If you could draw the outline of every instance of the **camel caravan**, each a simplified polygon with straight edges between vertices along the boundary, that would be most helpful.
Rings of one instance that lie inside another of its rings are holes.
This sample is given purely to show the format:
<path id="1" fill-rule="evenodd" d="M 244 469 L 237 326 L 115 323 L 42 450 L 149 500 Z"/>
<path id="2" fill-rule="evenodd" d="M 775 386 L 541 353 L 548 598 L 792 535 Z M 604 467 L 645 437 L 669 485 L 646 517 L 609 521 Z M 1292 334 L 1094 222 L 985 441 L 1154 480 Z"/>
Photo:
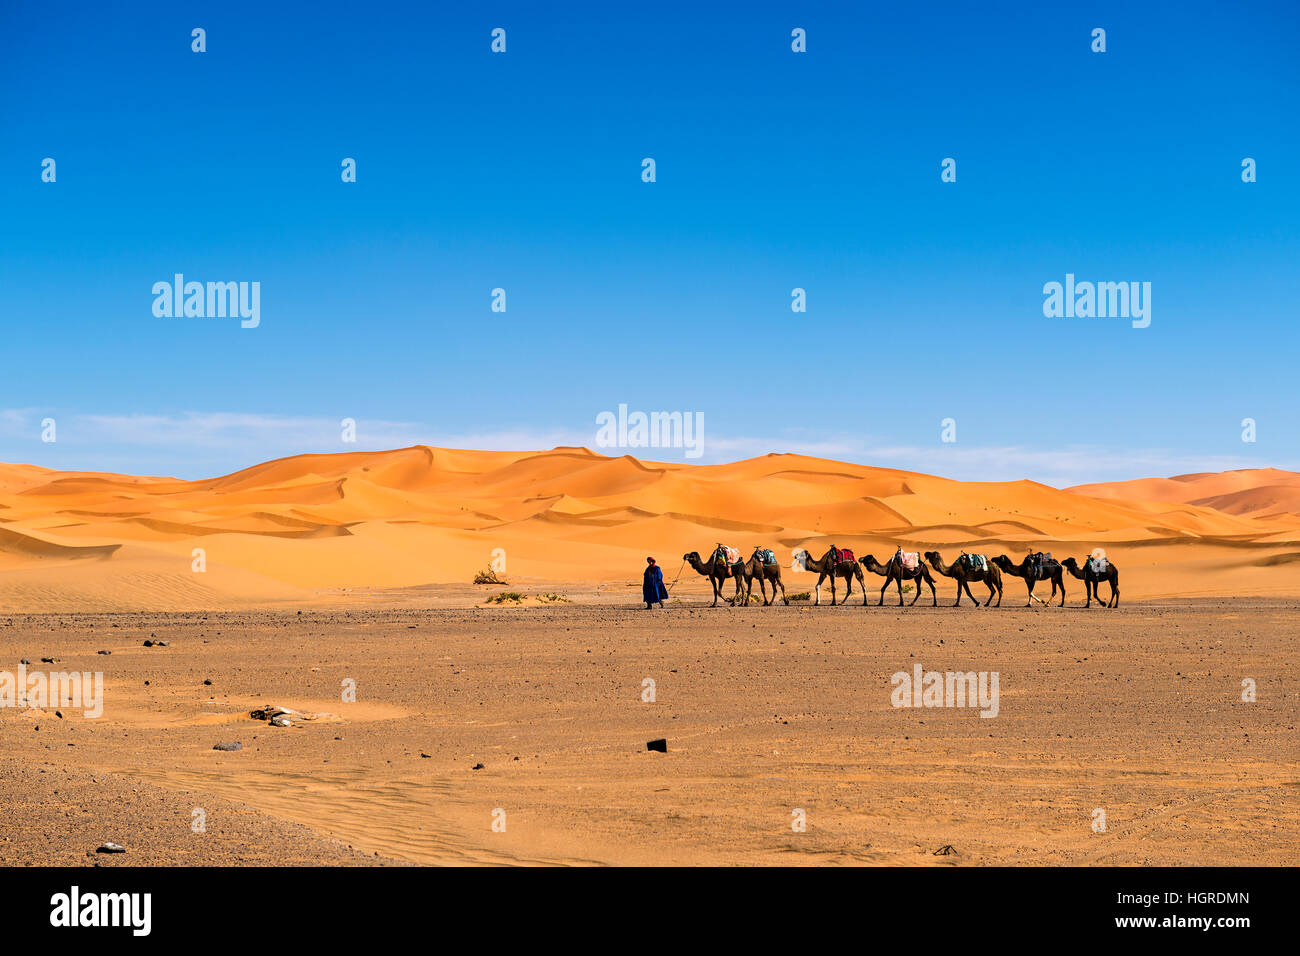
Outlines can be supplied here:
<path id="1" fill-rule="evenodd" d="M 884 565 L 870 554 L 858 559 L 852 550 L 832 546 L 818 559 L 802 548 L 795 551 L 795 569 L 818 573 L 813 606 L 819 606 L 822 584 L 829 580 L 832 606 L 848 603 L 855 579 L 863 595 L 863 606 L 869 603 L 863 570 L 885 578 L 877 606 L 882 606 L 891 584 L 896 588 L 900 608 L 904 605 L 903 593 L 905 581 L 916 590 L 909 607 L 921 597 L 923 584 L 929 587 L 933 606 L 938 607 L 935 579 L 931 571 L 957 582 L 956 606 L 961 606 L 963 591 L 975 608 L 982 605 L 969 584 L 983 582 L 989 590 L 983 606 L 1001 606 L 1004 576 L 1020 577 L 1027 583 L 1027 607 L 1036 602 L 1047 607 L 1060 591 L 1059 607 L 1065 604 L 1065 572 L 1085 582 L 1086 607 L 1119 607 L 1118 569 L 1099 547 L 1080 565 L 1072 556 L 1060 562 L 1049 552 L 1031 551 L 1018 563 L 1005 554 L 994 557 L 962 551 L 951 565 L 946 563 L 939 551 L 909 552 L 900 547 Z M 706 562 L 696 550 L 683 555 L 683 562 L 711 582 L 715 608 L 720 598 L 734 605 L 749 605 L 755 579 L 759 584 L 763 607 L 776 603 L 778 588 L 783 604 L 789 604 L 775 550 L 757 546 L 747 561 L 738 549 L 718 543 Z M 1036 582 L 1051 582 L 1051 592 L 1046 602 L 1034 593 Z M 1111 591 L 1104 604 L 1098 589 L 1103 580 Z M 734 581 L 734 594 L 724 597 L 725 581 Z M 844 600 L 837 599 L 837 581 L 844 582 Z M 766 590 L 771 583 L 771 598 Z"/>

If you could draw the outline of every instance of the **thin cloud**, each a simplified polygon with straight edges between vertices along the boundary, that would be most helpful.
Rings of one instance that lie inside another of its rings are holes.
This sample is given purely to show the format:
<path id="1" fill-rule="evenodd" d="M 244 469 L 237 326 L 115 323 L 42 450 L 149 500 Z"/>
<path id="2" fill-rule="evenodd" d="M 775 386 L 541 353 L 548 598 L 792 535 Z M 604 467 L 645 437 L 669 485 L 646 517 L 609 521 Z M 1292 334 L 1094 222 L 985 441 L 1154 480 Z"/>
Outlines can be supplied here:
<path id="1" fill-rule="evenodd" d="M 0 458 L 6 461 L 27 461 L 57 468 L 175 475 L 196 478 L 232 472 L 262 461 L 300 454 L 390 449 L 418 444 L 488 450 L 542 450 L 560 446 L 584 446 L 609 455 L 628 453 L 651 460 L 684 461 L 680 448 L 597 448 L 595 430 L 517 428 L 447 431 L 426 423 L 357 418 L 355 443 L 343 442 L 343 418 L 226 412 L 188 412 L 176 414 L 61 414 L 49 409 L 0 409 Z M 854 437 L 795 434 L 773 437 L 712 435 L 705 429 L 702 457 L 692 463 L 719 463 L 783 452 L 922 472 L 960 480 L 1002 481 L 1028 478 L 1058 487 L 1094 482 L 1262 466 L 1260 460 L 1230 455 L 1198 456 L 1164 450 L 1079 446 L 1048 448 L 938 444 L 931 446 L 876 445 Z M 41 442 L 42 419 L 56 419 L 58 442 Z"/>

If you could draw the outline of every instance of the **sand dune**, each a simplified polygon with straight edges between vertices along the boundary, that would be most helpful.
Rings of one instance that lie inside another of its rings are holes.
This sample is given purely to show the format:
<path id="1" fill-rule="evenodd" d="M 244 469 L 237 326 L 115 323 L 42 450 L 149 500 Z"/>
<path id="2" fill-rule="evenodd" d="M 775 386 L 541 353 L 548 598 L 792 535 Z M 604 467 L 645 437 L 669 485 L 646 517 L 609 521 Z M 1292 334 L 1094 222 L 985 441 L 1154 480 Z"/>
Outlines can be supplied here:
<path id="1" fill-rule="evenodd" d="M 1034 482 L 962 482 L 916 473 L 779 453 L 719 466 L 651 462 L 568 447 L 542 452 L 484 452 L 418 446 L 386 451 L 303 455 L 259 464 L 229 475 L 203 480 L 55 471 L 31 465 L 0 465 L 0 607 L 33 611 L 99 606 L 165 609 L 252 606 L 304 600 L 346 600 L 379 589 L 462 583 L 504 553 L 507 578 L 539 585 L 549 581 L 636 584 L 646 554 L 656 554 L 672 579 L 686 550 L 706 551 L 719 540 L 749 552 L 756 546 L 773 547 L 788 566 L 794 548 L 823 549 L 833 543 L 884 558 L 896 547 L 1016 553 L 1035 547 L 1078 556 L 1103 545 L 1121 568 L 1126 598 L 1216 594 L 1300 594 L 1300 474 L 1268 468 L 1057 488 Z M 787 582 L 805 590 L 814 580 L 807 573 L 787 572 Z"/>

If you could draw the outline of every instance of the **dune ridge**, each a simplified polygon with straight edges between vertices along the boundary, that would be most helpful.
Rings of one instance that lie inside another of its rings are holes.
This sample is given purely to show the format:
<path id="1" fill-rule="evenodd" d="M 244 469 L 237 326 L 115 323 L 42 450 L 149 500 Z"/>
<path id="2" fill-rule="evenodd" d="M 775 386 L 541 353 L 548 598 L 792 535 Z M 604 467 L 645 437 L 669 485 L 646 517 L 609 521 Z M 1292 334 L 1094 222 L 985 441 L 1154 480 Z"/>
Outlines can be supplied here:
<path id="1" fill-rule="evenodd" d="M 646 461 L 570 447 L 541 451 L 480 451 L 416 446 L 384 451 L 297 455 L 202 480 L 58 471 L 30 465 L 0 465 L 0 606 L 12 610 L 229 607 L 355 598 L 357 592 L 468 582 L 475 572 L 504 554 L 507 577 L 527 582 L 570 581 L 636 583 L 646 555 L 654 554 L 673 578 L 684 552 L 726 542 L 749 554 L 755 546 L 773 547 L 788 566 L 793 548 L 825 549 L 832 543 L 883 558 L 896 548 L 1022 553 L 1031 547 L 1081 555 L 1101 545 L 1123 570 L 1126 598 L 1225 594 L 1300 595 L 1300 578 L 1292 556 L 1300 549 L 1300 474 L 1269 468 L 1054 488 L 1034 481 L 963 482 L 917 473 L 790 454 L 772 454 L 718 466 Z M 787 583 L 807 588 L 813 577 L 789 571 Z M 688 569 L 683 594 L 704 583 Z M 868 575 L 869 591 L 884 582 Z"/>

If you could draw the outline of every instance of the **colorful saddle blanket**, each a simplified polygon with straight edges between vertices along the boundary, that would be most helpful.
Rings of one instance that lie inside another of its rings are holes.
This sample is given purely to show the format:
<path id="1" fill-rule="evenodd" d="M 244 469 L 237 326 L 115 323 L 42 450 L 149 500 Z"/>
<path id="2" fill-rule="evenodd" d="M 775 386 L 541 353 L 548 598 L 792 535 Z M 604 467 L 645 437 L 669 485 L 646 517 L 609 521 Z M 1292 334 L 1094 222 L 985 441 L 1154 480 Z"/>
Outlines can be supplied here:
<path id="1" fill-rule="evenodd" d="M 1108 569 L 1108 559 L 1103 556 L 1099 557 L 1090 557 L 1088 560 L 1089 567 L 1093 573 L 1101 575 L 1106 573 Z"/>
<path id="2" fill-rule="evenodd" d="M 980 554 L 963 554 L 962 559 L 965 563 L 967 568 L 972 571 L 982 571 L 987 569 L 988 564 L 986 555 Z"/>
<path id="3" fill-rule="evenodd" d="M 765 565 L 774 565 L 778 563 L 774 550 L 760 548 L 755 550 L 755 558 L 761 563 Z"/>
<path id="4" fill-rule="evenodd" d="M 847 563 L 852 564 L 857 562 L 853 551 L 848 549 L 837 549 L 837 563 L 842 564 Z"/>
<path id="5" fill-rule="evenodd" d="M 920 559 L 919 552 L 907 552 L 900 549 L 898 552 L 902 568 L 909 571 L 915 571 L 919 565 Z"/>
<path id="6" fill-rule="evenodd" d="M 742 560 L 740 553 L 738 549 L 726 546 L 719 546 L 714 555 L 714 559 L 715 563 L 724 563 L 728 565 L 734 565 Z"/>
<path id="7" fill-rule="evenodd" d="M 1059 563 L 1053 559 L 1051 552 L 1035 552 L 1030 555 L 1030 565 L 1034 568 L 1036 572 L 1040 572 L 1045 569 L 1050 569 Z"/>

